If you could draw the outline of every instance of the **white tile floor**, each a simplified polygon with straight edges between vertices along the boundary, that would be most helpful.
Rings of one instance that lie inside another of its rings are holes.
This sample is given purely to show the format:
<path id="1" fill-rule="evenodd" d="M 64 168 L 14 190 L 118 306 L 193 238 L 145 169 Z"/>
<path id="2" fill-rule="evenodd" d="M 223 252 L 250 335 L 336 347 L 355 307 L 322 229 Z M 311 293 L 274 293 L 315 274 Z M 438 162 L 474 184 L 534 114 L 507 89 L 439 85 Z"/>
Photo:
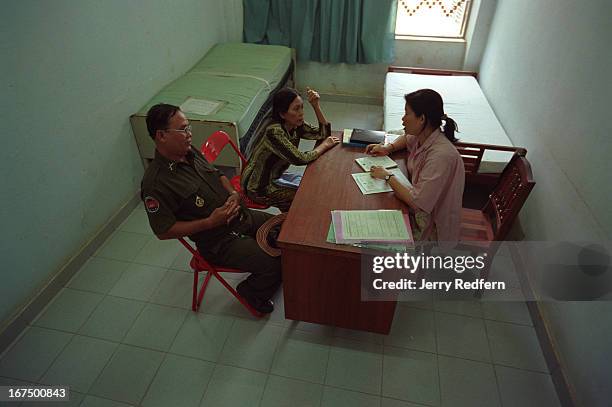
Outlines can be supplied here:
<path id="1" fill-rule="evenodd" d="M 270 316 L 256 321 L 216 281 L 212 282 L 199 313 L 190 312 L 191 275 L 188 268 L 189 254 L 175 241 L 158 241 L 149 230 L 145 212 L 139 207 L 132 213 L 0 359 L 0 385 L 54 384 L 71 385 L 71 401 L 52 405 L 89 406 L 326 406 L 379 406 L 384 407 L 459 406 L 559 406 L 558 401 L 524 303 L 462 301 L 448 302 L 431 300 L 399 303 L 389 336 L 284 320 L 282 293 L 277 296 L 276 309 Z M 335 129 L 346 127 L 380 128 L 381 107 L 322 102 L 323 107 Z"/>

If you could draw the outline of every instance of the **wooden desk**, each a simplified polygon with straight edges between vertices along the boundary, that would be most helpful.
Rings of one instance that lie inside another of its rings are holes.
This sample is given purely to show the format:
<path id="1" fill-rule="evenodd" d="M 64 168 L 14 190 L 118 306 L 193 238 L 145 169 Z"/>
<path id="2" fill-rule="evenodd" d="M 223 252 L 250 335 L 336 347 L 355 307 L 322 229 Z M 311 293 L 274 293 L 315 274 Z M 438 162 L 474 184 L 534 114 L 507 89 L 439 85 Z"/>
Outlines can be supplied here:
<path id="1" fill-rule="evenodd" d="M 391 327 L 396 305 L 396 301 L 361 301 L 360 272 L 360 250 L 350 246 L 326 243 L 326 238 L 331 220 L 331 210 L 366 209 L 399 209 L 407 212 L 407 207 L 396 198 L 392 192 L 368 195 L 362 194 L 350 174 L 363 171 L 355 162 L 355 158 L 364 156 L 364 149 L 337 145 L 308 166 L 277 241 L 282 250 L 283 282 L 285 309 L 285 317 L 290 319 L 387 334 Z M 392 156 L 406 175 L 405 154 L 400 153 Z"/>

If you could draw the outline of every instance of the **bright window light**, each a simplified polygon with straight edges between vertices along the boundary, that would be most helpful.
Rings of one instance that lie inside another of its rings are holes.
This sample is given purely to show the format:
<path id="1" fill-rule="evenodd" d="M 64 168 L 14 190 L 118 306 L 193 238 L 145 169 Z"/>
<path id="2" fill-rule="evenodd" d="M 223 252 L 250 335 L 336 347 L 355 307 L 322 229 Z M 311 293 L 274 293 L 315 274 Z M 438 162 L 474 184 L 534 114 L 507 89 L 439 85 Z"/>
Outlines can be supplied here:
<path id="1" fill-rule="evenodd" d="M 395 34 L 398 36 L 419 36 L 432 37 L 463 38 L 464 34 L 465 26 L 469 12 L 470 0 L 398 0 L 396 27 Z"/>

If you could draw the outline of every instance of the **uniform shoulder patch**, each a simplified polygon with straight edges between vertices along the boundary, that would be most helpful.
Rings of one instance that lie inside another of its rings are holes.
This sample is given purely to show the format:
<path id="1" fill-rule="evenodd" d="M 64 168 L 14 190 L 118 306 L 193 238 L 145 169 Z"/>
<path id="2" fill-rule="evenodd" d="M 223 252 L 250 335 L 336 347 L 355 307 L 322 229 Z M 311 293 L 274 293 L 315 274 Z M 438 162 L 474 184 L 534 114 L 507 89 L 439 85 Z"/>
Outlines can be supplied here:
<path id="1" fill-rule="evenodd" d="M 159 210 L 160 206 L 159 201 L 157 200 L 151 196 L 147 196 L 144 200 L 145 207 L 148 213 L 155 213 Z"/>

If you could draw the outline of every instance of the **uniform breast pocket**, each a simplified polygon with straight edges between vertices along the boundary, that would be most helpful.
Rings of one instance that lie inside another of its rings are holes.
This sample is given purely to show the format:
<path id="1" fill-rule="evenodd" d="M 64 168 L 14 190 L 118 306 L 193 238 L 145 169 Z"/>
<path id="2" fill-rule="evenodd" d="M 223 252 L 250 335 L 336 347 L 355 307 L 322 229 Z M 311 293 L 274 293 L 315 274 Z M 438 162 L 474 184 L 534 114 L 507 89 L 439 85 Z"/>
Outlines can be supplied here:
<path id="1" fill-rule="evenodd" d="M 217 207 L 222 206 L 224 202 L 215 194 L 213 194 L 200 188 L 196 190 L 191 194 L 183 199 L 181 206 L 182 209 L 191 216 L 195 218 L 204 218 L 209 216 Z"/>
<path id="2" fill-rule="evenodd" d="M 184 218 L 195 219 L 208 216 L 207 205 L 207 200 L 198 190 L 196 186 L 192 188 L 186 188 L 181 191 L 181 201 L 179 211 Z"/>

